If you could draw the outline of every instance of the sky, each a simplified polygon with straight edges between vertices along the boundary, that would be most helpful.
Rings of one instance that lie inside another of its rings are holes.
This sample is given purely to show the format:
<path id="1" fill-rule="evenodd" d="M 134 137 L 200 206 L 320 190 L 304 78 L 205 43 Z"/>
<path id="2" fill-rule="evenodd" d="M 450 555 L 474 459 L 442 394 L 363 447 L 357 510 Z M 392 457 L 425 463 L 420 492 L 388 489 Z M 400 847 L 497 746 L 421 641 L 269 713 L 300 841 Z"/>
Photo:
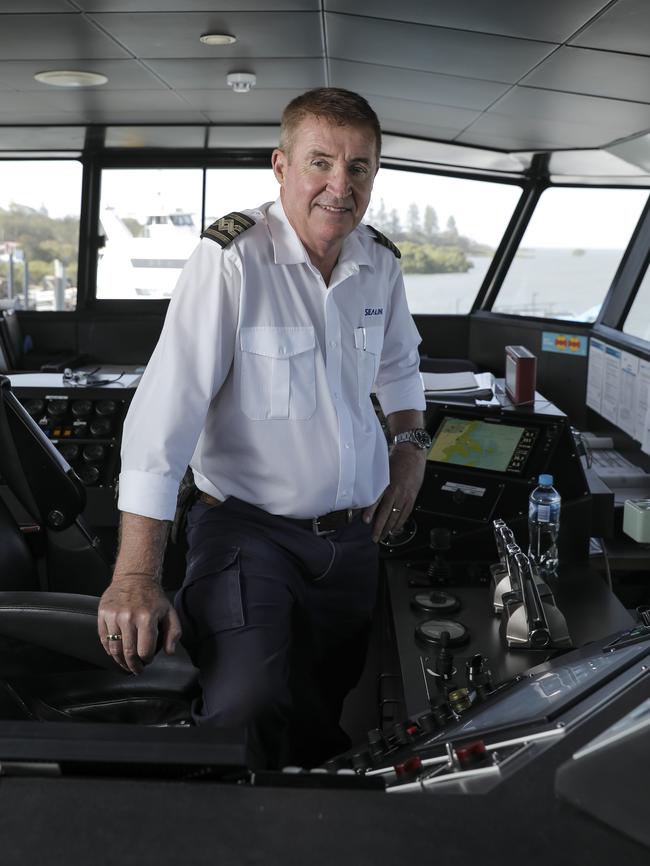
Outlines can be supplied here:
<path id="1" fill-rule="evenodd" d="M 396 207 L 404 224 L 409 203 L 417 202 L 421 215 L 428 203 L 435 208 L 440 227 L 444 228 L 449 216 L 453 215 L 460 233 L 493 247 L 498 244 L 520 194 L 518 187 L 490 182 L 457 179 L 381 168 L 376 178 L 372 204 L 376 211 L 382 198 L 388 211 Z M 626 246 L 649 192 L 641 190 L 549 189 L 543 196 L 524 238 L 524 247 L 621 248 Z M 163 208 L 184 210 L 199 216 L 201 188 L 200 170 L 187 169 L 113 170 L 105 172 L 101 204 L 116 207 L 121 216 L 132 216 L 142 222 L 146 216 Z M 78 213 L 81 191 L 81 165 L 75 161 L 0 161 L 0 207 L 6 208 L 11 201 L 39 208 L 44 205 L 53 218 Z M 207 186 L 207 216 L 216 218 L 231 211 L 254 207 L 277 196 L 278 185 L 270 170 L 209 170 Z"/>

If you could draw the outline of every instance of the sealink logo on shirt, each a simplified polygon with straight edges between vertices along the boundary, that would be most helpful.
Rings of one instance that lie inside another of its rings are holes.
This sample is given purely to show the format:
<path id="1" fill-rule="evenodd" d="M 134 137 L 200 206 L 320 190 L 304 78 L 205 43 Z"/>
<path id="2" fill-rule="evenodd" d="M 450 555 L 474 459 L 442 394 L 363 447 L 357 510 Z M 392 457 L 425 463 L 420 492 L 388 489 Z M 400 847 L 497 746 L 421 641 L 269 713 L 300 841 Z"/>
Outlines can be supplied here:
<path id="1" fill-rule="evenodd" d="M 376 316 L 383 315 L 384 311 L 382 307 L 366 307 L 364 313 L 365 317 L 372 316 Z"/>

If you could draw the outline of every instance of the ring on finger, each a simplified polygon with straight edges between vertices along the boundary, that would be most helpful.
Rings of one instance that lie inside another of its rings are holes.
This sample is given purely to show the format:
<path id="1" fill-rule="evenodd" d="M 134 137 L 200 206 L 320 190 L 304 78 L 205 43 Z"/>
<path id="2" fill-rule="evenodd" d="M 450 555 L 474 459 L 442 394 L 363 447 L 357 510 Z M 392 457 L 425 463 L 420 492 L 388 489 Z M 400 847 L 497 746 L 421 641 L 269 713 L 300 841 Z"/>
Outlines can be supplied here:
<path id="1" fill-rule="evenodd" d="M 109 633 L 111 634 L 107 634 L 107 640 L 110 641 L 121 641 L 122 639 L 122 635 L 118 633 Z"/>
<path id="2" fill-rule="evenodd" d="M 401 511 L 402 510 L 396 507 L 392 507 L 391 511 L 396 513 L 400 513 Z"/>

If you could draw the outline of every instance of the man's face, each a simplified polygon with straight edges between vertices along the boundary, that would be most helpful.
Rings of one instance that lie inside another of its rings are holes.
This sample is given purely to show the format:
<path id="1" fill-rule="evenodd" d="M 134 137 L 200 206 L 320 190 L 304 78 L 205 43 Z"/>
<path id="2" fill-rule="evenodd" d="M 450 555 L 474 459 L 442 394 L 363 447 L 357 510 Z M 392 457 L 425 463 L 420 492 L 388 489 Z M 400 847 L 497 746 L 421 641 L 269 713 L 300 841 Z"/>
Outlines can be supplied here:
<path id="1" fill-rule="evenodd" d="M 307 249 L 320 254 L 324 251 L 339 248 L 345 238 L 360 222 L 368 206 L 377 169 L 376 144 L 373 129 L 358 126 L 339 126 L 321 118 L 308 115 L 294 132 L 291 144 L 291 156 L 278 148 L 273 152 L 272 162 L 275 175 L 281 185 L 281 198 L 288 219 Z"/>

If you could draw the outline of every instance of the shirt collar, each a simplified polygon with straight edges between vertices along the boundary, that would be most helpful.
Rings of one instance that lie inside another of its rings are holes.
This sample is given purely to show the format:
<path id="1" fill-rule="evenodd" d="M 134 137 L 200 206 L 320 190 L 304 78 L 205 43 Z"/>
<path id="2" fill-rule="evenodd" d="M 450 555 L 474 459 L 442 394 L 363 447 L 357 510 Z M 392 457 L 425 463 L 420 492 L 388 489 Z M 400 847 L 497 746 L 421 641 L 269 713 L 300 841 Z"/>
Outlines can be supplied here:
<path id="1" fill-rule="evenodd" d="M 274 251 L 274 260 L 276 264 L 296 264 L 308 262 L 308 255 L 296 232 L 290 224 L 283 207 L 280 196 L 267 210 L 267 220 Z M 359 227 L 345 238 L 337 266 L 345 265 L 347 269 L 357 269 L 361 266 L 373 268 L 373 264 L 359 237 Z"/>

